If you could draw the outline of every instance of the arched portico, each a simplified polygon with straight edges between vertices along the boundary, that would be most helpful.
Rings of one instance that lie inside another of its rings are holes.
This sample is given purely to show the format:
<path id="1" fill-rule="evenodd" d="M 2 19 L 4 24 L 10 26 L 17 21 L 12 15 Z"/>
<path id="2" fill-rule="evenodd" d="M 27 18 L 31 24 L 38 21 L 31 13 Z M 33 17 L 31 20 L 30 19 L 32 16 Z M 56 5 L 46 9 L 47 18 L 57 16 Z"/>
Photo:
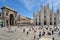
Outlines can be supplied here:
<path id="1" fill-rule="evenodd" d="M 14 25 L 14 15 L 12 14 L 10 14 L 10 25 Z"/>

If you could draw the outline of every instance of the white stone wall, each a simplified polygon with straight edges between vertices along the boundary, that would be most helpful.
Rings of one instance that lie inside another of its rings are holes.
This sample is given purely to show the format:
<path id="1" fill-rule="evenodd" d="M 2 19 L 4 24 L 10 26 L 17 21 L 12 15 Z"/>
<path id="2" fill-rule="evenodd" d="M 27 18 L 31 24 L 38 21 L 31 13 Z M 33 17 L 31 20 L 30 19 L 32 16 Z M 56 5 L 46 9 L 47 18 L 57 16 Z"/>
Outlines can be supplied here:
<path id="1" fill-rule="evenodd" d="M 54 25 L 54 16 L 56 19 L 56 23 L 58 26 L 58 15 L 57 14 L 53 14 L 55 13 L 51 10 L 49 10 L 47 6 L 44 6 L 38 13 L 34 15 L 33 19 L 34 21 L 35 26 L 36 25 L 36 21 L 38 26 L 39 24 L 39 16 L 40 14 L 40 19 L 41 25 L 44 25 L 44 21 L 45 19 L 46 21 L 46 25 L 50 25 L 50 16 L 51 18 L 52 25 Z M 46 11 L 46 13 L 44 14 L 44 8 Z M 46 17 L 46 20 L 44 17 L 45 14 Z M 51 17 L 50 15 L 51 13 Z M 37 18 L 37 21 L 36 20 Z"/>

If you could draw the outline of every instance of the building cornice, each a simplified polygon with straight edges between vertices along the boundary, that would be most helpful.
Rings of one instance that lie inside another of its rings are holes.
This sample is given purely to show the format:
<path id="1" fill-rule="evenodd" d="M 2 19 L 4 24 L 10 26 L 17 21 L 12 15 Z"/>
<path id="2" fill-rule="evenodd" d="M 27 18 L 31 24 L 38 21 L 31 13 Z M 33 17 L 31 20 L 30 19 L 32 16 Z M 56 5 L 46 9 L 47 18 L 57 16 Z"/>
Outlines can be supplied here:
<path id="1" fill-rule="evenodd" d="M 9 10 L 17 13 L 17 11 L 10 8 L 6 6 L 4 6 L 0 9 L 8 9 Z"/>

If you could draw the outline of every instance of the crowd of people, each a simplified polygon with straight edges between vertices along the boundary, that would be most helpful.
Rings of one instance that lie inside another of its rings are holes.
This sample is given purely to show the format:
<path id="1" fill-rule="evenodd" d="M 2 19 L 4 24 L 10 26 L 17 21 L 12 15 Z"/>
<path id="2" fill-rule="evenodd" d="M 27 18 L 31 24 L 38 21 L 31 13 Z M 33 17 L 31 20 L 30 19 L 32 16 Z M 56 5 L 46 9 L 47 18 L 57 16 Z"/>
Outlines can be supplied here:
<path id="1" fill-rule="evenodd" d="M 38 35 L 39 37 L 36 37 L 35 33 L 37 33 L 36 29 L 37 31 L 38 29 L 37 28 L 39 27 L 35 28 L 37 29 L 33 28 L 29 29 L 30 30 L 25 33 L 27 34 L 28 36 L 30 31 L 34 31 L 34 37 L 33 36 L 34 39 L 32 40 L 35 40 L 37 38 L 37 40 L 39 40 L 42 36 L 46 35 L 54 35 L 54 32 L 58 29 L 59 33 L 58 31 L 58 35 L 60 35 L 60 32 L 58 28 L 56 29 L 55 27 L 55 29 L 51 28 L 48 27 L 44 29 L 45 28 L 39 28 L 40 32 L 39 33 Z M 23 33 L 27 30 L 23 29 Z M 52 40 L 55 40 L 54 36 L 53 38 L 52 36 Z M 44 31 L 41 31 L 42 29 Z M 46 33 L 47 30 L 47 34 Z M 45 31 L 45 29 L 46 29 L 46 30 Z M 50 32 L 49 33 L 49 31 L 50 31 Z M 41 29 L 41 30 L 40 30 L 40 29 Z"/>
<path id="2" fill-rule="evenodd" d="M 26 28 L 24 28 L 22 27 L 23 30 L 23 33 L 26 33 L 26 35 L 29 35 L 30 34 L 29 32 L 33 31 L 34 32 L 33 40 L 35 40 L 35 39 L 39 40 L 41 37 L 45 35 L 49 35 L 50 36 L 50 35 L 54 35 L 55 33 L 53 33 L 58 31 L 58 35 L 60 35 L 60 31 L 58 27 L 53 27 L 52 29 L 51 27 L 42 27 L 42 26 L 40 27 L 39 25 L 38 27 L 32 27 L 30 28 L 30 27 L 26 27 L 30 30 L 26 31 Z M 37 33 L 38 30 L 39 32 L 37 36 L 34 34 Z M 52 40 L 55 40 L 55 38 L 54 37 L 52 37 Z M 18 29 L 20 26 L 18 26 Z M 8 28 L 10 30 L 10 27 Z M 15 30 L 16 31 L 16 29 Z M 38 36 L 38 37 L 37 37 Z"/>

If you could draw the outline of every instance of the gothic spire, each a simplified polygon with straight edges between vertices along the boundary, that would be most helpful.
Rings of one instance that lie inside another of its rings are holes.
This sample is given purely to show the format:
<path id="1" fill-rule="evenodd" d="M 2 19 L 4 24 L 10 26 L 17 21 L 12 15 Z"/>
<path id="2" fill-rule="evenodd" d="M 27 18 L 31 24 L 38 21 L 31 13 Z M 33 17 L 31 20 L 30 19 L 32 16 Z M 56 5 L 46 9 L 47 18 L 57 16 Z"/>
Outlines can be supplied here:
<path id="1" fill-rule="evenodd" d="M 59 10 L 60 9 L 57 9 L 58 19 L 59 17 L 59 12 L 60 14 Z"/>
<path id="2" fill-rule="evenodd" d="M 49 10 L 49 2 L 47 5 L 47 6 Z"/>
<path id="3" fill-rule="evenodd" d="M 52 12 L 54 10 L 53 6 L 54 2 L 54 0 L 52 0 Z"/>

